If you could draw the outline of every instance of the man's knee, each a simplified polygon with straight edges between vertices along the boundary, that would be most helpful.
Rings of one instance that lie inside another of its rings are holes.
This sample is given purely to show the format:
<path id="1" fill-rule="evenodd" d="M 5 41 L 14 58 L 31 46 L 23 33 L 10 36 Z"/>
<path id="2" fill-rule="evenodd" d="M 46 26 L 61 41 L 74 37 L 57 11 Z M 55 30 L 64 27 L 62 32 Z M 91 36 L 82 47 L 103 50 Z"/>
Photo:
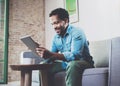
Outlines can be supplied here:
<path id="1" fill-rule="evenodd" d="M 80 61 L 76 60 L 78 61 L 72 61 L 68 63 L 66 70 L 83 70 L 90 67 L 90 64 L 88 62 L 84 61 Z"/>
<path id="2" fill-rule="evenodd" d="M 77 65 L 76 61 L 72 61 L 68 63 L 67 68 L 74 68 L 75 66 L 76 65 Z"/>
<path id="3" fill-rule="evenodd" d="M 80 68 L 80 63 L 79 65 L 78 61 L 73 61 L 69 62 L 67 66 L 66 71 L 72 71 L 70 70 L 75 71 Z"/>

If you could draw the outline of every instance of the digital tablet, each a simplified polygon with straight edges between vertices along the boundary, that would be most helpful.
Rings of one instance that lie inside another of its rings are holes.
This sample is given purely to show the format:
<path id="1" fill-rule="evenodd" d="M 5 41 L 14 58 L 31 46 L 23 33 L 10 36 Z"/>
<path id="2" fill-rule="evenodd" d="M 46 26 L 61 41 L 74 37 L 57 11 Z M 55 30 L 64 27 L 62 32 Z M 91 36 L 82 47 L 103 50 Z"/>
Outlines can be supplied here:
<path id="1" fill-rule="evenodd" d="M 36 48 L 39 47 L 39 44 L 36 43 L 31 37 L 32 36 L 24 36 L 19 39 L 31 50 L 32 50 L 32 53 L 33 51 L 36 55 Z"/>

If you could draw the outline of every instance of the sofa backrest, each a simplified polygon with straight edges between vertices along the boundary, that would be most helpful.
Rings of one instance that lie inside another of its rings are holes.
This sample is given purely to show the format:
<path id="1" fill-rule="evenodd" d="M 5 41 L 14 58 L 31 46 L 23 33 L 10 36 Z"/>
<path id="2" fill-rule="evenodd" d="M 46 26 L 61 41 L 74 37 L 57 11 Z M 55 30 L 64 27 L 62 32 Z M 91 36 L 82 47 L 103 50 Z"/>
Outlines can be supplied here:
<path id="1" fill-rule="evenodd" d="M 93 57 L 95 67 L 108 67 L 109 65 L 109 61 L 110 49 L 110 45 L 111 43 L 110 42 L 112 41 L 108 40 L 103 40 L 99 41 L 93 41 L 89 42 L 89 46 L 90 52 Z"/>
<path id="2" fill-rule="evenodd" d="M 108 67 L 109 63 L 110 48 L 111 40 L 103 40 L 99 41 L 89 41 L 89 46 L 90 52 L 93 58 L 95 67 Z M 35 61 L 35 63 L 38 63 L 42 60 L 37 58 L 39 56 L 36 56 L 32 53 L 29 51 L 25 51 L 21 53 L 21 60 L 23 57 L 25 61 L 25 58 L 36 58 Z"/>

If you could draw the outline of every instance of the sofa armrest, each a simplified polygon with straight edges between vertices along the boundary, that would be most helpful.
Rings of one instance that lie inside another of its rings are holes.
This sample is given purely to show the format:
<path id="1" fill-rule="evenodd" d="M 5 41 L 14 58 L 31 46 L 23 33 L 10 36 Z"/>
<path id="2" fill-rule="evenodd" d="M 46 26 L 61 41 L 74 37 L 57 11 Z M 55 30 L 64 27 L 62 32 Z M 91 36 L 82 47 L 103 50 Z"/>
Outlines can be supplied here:
<path id="1" fill-rule="evenodd" d="M 23 51 L 22 53 L 21 51 L 20 60 L 21 64 L 39 64 L 43 59 L 38 56 L 36 56 L 33 52 L 29 51 Z M 35 70 L 33 71 L 32 72 L 32 84 L 36 85 L 34 86 L 39 86 L 40 82 L 39 77 L 39 70 Z M 35 62 L 30 62 L 33 60 Z"/>
<path id="2" fill-rule="evenodd" d="M 29 61 L 33 60 L 34 62 L 31 63 L 37 64 L 39 64 L 42 60 L 43 62 L 43 59 L 33 53 L 34 52 L 28 51 L 23 51 L 22 53 L 21 51 L 20 62 L 24 64 L 30 63 Z M 25 62 L 26 62 L 27 63 L 25 63 Z"/>
<path id="3" fill-rule="evenodd" d="M 109 76 L 109 86 L 120 86 L 120 73 L 119 75 L 120 71 L 120 37 L 115 37 L 117 38 L 113 38 L 111 41 L 111 55 L 109 63 L 110 68 L 109 71 L 110 71 Z"/>

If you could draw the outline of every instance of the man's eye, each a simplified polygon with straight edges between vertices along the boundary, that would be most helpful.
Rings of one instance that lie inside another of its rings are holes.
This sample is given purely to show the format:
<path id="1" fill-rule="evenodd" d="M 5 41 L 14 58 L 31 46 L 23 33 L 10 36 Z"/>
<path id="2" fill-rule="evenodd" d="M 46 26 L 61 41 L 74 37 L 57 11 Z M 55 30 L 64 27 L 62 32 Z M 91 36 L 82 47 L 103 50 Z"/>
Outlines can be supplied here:
<path id="1" fill-rule="evenodd" d="M 59 22 L 61 21 L 57 21 L 50 24 L 54 25 L 61 23 Z"/>
<path id="2" fill-rule="evenodd" d="M 57 21 L 53 24 L 58 24 L 60 22 L 58 21 Z"/>

